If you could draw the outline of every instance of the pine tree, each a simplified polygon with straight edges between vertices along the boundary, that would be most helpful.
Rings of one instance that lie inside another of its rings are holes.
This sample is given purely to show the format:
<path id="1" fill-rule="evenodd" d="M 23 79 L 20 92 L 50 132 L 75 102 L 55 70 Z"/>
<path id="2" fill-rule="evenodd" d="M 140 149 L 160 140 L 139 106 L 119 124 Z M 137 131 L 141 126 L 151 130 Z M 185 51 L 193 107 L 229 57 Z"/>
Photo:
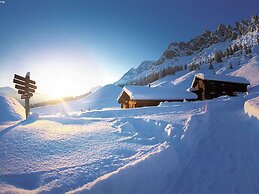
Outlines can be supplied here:
<path id="1" fill-rule="evenodd" d="M 214 68 L 211 61 L 209 63 L 209 69 L 212 69 L 210 70 L 214 69 Z"/>
<path id="2" fill-rule="evenodd" d="M 229 57 L 228 51 L 228 47 L 224 53 L 224 56 L 227 57 Z"/>
<path id="3" fill-rule="evenodd" d="M 231 46 L 229 48 L 229 55 L 233 55 L 234 53 L 234 52 Z"/>
<path id="4" fill-rule="evenodd" d="M 229 68 L 232 69 L 233 69 L 232 63 L 230 61 L 229 63 Z"/>
<path id="5" fill-rule="evenodd" d="M 251 46 L 248 48 L 248 53 L 252 53 Z"/>
<path id="6" fill-rule="evenodd" d="M 233 48 L 234 53 L 238 51 L 239 49 L 236 43 L 235 45 L 234 43 Z"/>
<path id="7" fill-rule="evenodd" d="M 215 52 L 214 58 L 217 63 L 223 62 L 222 61 L 222 59 L 223 55 L 221 51 L 216 51 L 218 52 Z"/>
<path id="8" fill-rule="evenodd" d="M 246 54 L 250 53 L 249 52 L 248 48 L 247 47 L 245 43 L 243 47 Z"/>

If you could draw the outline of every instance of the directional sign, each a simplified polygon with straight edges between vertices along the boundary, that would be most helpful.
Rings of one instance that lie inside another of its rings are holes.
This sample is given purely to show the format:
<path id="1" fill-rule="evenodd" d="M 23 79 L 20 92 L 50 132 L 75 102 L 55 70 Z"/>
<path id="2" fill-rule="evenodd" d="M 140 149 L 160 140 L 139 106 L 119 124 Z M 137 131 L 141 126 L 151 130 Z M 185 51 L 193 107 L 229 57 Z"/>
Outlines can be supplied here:
<path id="1" fill-rule="evenodd" d="M 36 82 L 30 79 L 30 73 L 28 72 L 25 77 L 23 77 L 19 75 L 15 74 L 14 76 L 13 83 L 15 83 L 15 88 L 18 89 L 18 94 L 21 94 L 21 99 L 25 99 L 25 105 L 26 115 L 26 119 L 29 115 L 30 112 L 29 99 L 34 95 L 32 94 L 36 91 L 34 90 L 37 89 Z"/>
<path id="2" fill-rule="evenodd" d="M 21 81 L 17 79 L 13 79 L 13 83 L 20 84 L 21 85 L 25 85 L 25 82 L 23 81 Z"/>
<path id="3" fill-rule="evenodd" d="M 13 79 L 13 83 L 19 84 L 20 85 L 25 86 L 25 82 L 23 81 L 21 81 L 17 79 Z M 29 88 L 33 89 L 37 89 L 37 86 L 33 85 L 34 84 L 29 83 Z M 36 83 L 36 82 L 35 81 L 35 83 Z"/>
<path id="4" fill-rule="evenodd" d="M 26 91 L 26 87 L 25 86 L 17 85 L 16 83 L 15 88 L 23 91 Z M 28 88 L 28 90 L 27 88 L 28 92 L 34 93 L 36 91 L 34 89 Z"/>
<path id="5" fill-rule="evenodd" d="M 19 80 L 24 81 L 27 79 L 24 77 L 20 76 L 16 74 L 14 75 L 14 79 L 18 79 Z M 37 83 L 35 81 L 31 80 L 29 80 L 29 84 L 30 83 L 35 85 Z"/>
<path id="6" fill-rule="evenodd" d="M 34 95 L 31 93 L 27 94 L 25 94 L 21 95 L 21 99 L 24 99 L 32 97 Z"/>

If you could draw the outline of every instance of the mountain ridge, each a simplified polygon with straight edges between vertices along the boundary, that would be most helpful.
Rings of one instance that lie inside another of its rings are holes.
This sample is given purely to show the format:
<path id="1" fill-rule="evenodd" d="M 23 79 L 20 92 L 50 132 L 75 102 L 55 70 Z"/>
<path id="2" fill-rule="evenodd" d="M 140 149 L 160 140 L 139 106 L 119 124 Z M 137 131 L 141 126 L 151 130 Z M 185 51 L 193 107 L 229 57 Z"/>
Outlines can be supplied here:
<path id="1" fill-rule="evenodd" d="M 235 27 L 228 25 L 220 24 L 215 31 L 205 30 L 203 34 L 198 35 L 189 41 L 185 42 L 171 42 L 167 48 L 158 60 L 154 61 L 144 61 L 136 68 L 132 68 L 123 75 L 119 80 L 114 83 L 117 85 L 123 86 L 126 85 L 142 85 L 139 80 L 149 76 L 150 75 L 155 72 L 159 72 L 169 67 L 179 66 L 183 66 L 183 69 L 186 69 L 186 66 L 189 66 L 193 63 L 201 64 L 202 63 L 209 63 L 214 56 L 216 51 L 219 50 L 223 51 L 230 45 L 234 45 L 233 41 L 234 42 L 242 42 L 243 37 L 249 33 L 254 33 L 258 38 L 259 26 L 259 19 L 257 15 L 254 15 L 250 20 L 244 19 L 240 22 L 236 22 L 236 26 Z M 204 52 L 205 48 L 208 50 L 215 45 L 218 44 L 220 45 L 205 54 Z M 247 46 L 252 46 L 252 42 L 246 42 Z M 220 46 L 221 43 L 225 44 L 225 46 Z M 164 77 L 162 72 L 162 75 L 158 78 Z"/>

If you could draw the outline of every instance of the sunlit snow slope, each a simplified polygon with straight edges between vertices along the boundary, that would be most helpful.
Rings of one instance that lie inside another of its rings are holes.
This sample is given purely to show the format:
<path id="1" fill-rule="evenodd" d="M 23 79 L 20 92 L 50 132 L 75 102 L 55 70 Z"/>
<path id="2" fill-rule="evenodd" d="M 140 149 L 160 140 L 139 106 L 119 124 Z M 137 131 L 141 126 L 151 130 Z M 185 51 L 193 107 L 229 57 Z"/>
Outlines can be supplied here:
<path id="1" fill-rule="evenodd" d="M 61 115 L 65 115 L 72 112 L 83 112 L 95 109 L 109 108 L 120 107 L 120 106 L 117 101 L 118 96 L 121 91 L 121 87 L 111 84 L 100 88 L 94 92 L 87 96 L 79 100 L 61 103 L 57 105 L 51 106 L 41 107 L 33 109 L 33 112 L 36 112 L 41 114 L 42 115 L 57 114 Z"/>

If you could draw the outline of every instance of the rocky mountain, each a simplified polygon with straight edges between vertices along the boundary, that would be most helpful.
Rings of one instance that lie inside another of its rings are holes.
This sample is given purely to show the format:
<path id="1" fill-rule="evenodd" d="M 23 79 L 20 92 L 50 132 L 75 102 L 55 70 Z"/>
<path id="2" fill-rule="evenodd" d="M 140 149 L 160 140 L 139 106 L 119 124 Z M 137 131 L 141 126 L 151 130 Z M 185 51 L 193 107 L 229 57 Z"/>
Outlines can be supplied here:
<path id="1" fill-rule="evenodd" d="M 220 24 L 215 31 L 211 31 L 207 30 L 203 33 L 199 35 L 187 42 L 174 42 L 170 43 L 168 47 L 162 55 L 157 61 L 145 61 L 140 64 L 137 68 L 132 68 L 126 73 L 115 84 L 122 86 L 132 84 L 140 84 L 144 78 L 149 81 L 148 77 L 152 74 L 161 72 L 161 75 L 157 76 L 157 78 L 163 77 L 164 73 L 162 72 L 171 67 L 178 66 L 179 71 L 179 66 L 185 68 L 193 64 L 209 63 L 210 61 L 214 59 L 215 52 L 220 51 L 225 52 L 229 46 L 231 47 L 236 44 L 242 45 L 243 47 L 245 43 L 248 47 L 255 43 L 258 36 L 259 28 L 259 17 L 256 15 L 249 20 L 244 19 L 240 22 L 236 22 L 235 26 Z M 247 41 L 246 35 L 253 36 L 248 39 L 253 41 Z M 175 73 L 174 69 L 172 72 Z"/>

